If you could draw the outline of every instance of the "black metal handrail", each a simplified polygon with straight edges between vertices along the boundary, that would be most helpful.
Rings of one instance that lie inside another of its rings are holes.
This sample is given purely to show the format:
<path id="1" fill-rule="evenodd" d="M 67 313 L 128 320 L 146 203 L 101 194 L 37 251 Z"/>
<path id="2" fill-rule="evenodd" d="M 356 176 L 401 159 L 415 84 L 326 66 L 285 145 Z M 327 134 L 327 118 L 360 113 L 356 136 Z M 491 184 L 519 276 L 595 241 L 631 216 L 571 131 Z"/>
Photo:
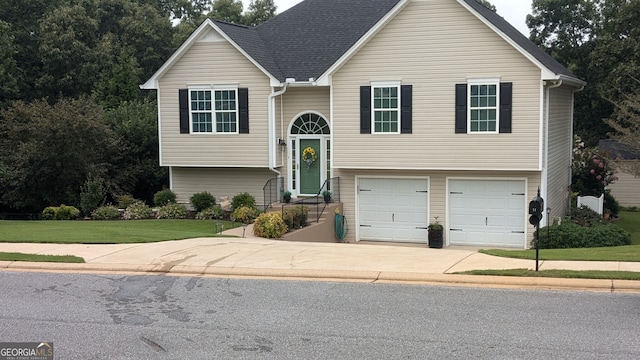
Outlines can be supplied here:
<path id="1" fill-rule="evenodd" d="M 282 196 L 284 189 L 284 178 L 282 177 L 275 178 L 269 179 L 263 188 L 263 197 L 264 201 L 263 206 L 265 211 L 274 204 L 282 201 Z"/>
<path id="2" fill-rule="evenodd" d="M 325 181 L 314 197 L 310 197 L 297 200 L 290 203 L 286 203 L 282 205 L 282 212 L 286 208 L 292 206 L 308 206 L 309 210 L 309 216 L 315 214 L 313 222 L 318 222 L 328 204 L 332 202 L 340 202 L 340 190 L 339 177 L 334 177 Z"/>

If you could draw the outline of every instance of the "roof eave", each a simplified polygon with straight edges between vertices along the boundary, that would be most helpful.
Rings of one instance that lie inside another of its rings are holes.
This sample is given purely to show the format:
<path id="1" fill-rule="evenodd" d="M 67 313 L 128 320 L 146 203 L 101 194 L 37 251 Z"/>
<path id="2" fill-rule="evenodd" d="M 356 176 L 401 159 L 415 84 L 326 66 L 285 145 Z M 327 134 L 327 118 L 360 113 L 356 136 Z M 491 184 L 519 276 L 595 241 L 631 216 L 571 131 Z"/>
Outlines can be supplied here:
<path id="1" fill-rule="evenodd" d="M 140 86 L 141 89 L 158 89 L 158 81 L 188 50 L 207 29 L 209 26 L 213 29 L 240 52 L 269 78 L 271 86 L 278 86 L 275 84 L 281 84 L 281 82 L 254 59 L 241 47 L 234 41 L 210 19 L 206 19 L 173 54 L 151 77 L 149 80 Z"/>
<path id="2" fill-rule="evenodd" d="M 587 84 L 580 79 L 557 73 L 550 69 L 534 56 L 501 30 L 464 1 L 465 0 L 457 0 L 457 2 L 480 20 L 513 47 L 535 65 L 541 70 L 541 80 L 563 80 L 563 82 L 579 85 L 578 87 L 582 87 Z"/>

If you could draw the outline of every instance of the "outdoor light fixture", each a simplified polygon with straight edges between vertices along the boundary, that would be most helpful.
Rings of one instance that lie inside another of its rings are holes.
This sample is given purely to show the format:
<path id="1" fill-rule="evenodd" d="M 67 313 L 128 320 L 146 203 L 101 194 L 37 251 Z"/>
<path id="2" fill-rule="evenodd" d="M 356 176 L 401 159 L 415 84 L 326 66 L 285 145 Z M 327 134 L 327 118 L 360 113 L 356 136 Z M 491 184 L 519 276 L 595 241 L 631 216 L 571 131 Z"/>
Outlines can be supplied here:
<path id="1" fill-rule="evenodd" d="M 281 151 L 283 151 L 283 153 L 286 149 L 286 141 L 283 139 L 278 139 L 278 143 L 280 147 Z"/>

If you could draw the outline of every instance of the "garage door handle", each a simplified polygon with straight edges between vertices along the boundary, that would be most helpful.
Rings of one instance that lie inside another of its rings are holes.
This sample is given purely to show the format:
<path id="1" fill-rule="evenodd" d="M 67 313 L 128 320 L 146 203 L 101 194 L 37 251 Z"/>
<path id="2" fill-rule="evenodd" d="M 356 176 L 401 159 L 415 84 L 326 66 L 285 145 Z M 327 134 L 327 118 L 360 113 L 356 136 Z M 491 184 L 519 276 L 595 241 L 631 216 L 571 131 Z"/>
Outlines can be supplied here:
<path id="1" fill-rule="evenodd" d="M 450 231 L 463 231 L 463 229 L 452 229 L 454 228 L 450 229 Z"/>
<path id="2" fill-rule="evenodd" d="M 415 229 L 428 230 L 428 227 L 415 227 Z"/>
<path id="3" fill-rule="evenodd" d="M 522 231 L 513 231 L 510 233 L 514 233 L 523 234 L 526 232 Z"/>
<path id="4" fill-rule="evenodd" d="M 361 189 L 358 191 L 365 192 L 369 192 L 372 190 L 368 189 Z"/>
<path id="5" fill-rule="evenodd" d="M 463 192 L 450 192 L 451 195 L 457 194 L 455 195 L 459 194 L 461 194 L 459 195 L 463 194 Z"/>
<path id="6" fill-rule="evenodd" d="M 428 193 L 428 191 L 424 190 L 426 191 L 415 191 L 418 193 Z"/>
<path id="7" fill-rule="evenodd" d="M 360 227 L 372 227 L 372 225 L 360 225 Z"/>

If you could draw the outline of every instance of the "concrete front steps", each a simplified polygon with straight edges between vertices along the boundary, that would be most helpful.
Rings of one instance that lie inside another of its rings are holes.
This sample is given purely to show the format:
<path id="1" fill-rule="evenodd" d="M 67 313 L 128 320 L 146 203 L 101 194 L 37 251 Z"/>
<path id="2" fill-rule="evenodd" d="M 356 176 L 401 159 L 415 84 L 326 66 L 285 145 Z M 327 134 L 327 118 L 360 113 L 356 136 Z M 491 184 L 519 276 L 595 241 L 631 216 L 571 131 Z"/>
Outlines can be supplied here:
<path id="1" fill-rule="evenodd" d="M 333 243 L 341 241 L 335 236 L 335 226 L 334 222 L 336 210 L 337 209 L 342 213 L 344 204 L 331 202 L 327 205 L 319 219 L 318 222 L 315 222 L 315 213 L 310 209 L 308 220 L 309 224 L 301 229 L 291 231 L 282 236 L 283 237 L 278 240 L 306 242 L 328 242 Z M 275 203 L 266 211 L 270 212 L 277 211 L 282 211 L 282 203 Z M 324 205 L 325 204 L 320 204 L 320 210 Z M 315 206 L 316 205 L 309 205 L 310 208 Z"/>

